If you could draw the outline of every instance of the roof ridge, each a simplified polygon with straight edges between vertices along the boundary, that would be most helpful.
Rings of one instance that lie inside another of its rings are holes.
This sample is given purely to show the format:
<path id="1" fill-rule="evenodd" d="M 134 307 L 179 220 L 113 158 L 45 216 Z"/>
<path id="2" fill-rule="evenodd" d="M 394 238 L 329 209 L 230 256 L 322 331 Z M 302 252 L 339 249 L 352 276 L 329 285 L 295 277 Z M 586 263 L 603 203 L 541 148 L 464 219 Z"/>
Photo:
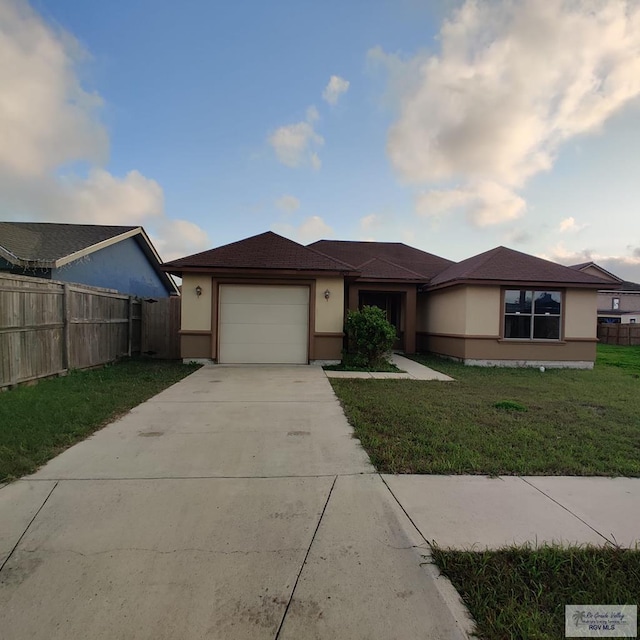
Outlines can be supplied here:
<path id="1" fill-rule="evenodd" d="M 351 264 L 337 258 L 330 256 L 327 254 L 308 245 L 301 245 L 306 249 L 315 253 L 325 258 L 327 258 L 339 264 L 342 264 L 350 270 L 357 270 L 357 266 Z"/>
<path id="2" fill-rule="evenodd" d="M 411 273 L 420 278 L 424 280 L 425 278 L 424 274 L 421 274 L 413 270 L 398 264 L 386 258 L 382 257 L 374 257 L 370 262 L 374 260 L 378 260 L 384 262 L 404 271 Z M 366 262 L 362 264 L 367 264 Z"/>

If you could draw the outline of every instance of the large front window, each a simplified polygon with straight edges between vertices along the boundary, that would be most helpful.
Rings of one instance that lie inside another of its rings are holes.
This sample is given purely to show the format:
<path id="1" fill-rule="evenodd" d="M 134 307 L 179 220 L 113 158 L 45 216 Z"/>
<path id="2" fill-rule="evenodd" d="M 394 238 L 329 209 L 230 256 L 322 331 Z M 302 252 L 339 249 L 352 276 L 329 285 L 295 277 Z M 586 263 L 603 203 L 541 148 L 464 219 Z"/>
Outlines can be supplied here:
<path id="1" fill-rule="evenodd" d="M 505 307 L 504 338 L 511 339 L 544 340 L 560 340 L 562 296 L 561 291 L 505 290 Z"/>

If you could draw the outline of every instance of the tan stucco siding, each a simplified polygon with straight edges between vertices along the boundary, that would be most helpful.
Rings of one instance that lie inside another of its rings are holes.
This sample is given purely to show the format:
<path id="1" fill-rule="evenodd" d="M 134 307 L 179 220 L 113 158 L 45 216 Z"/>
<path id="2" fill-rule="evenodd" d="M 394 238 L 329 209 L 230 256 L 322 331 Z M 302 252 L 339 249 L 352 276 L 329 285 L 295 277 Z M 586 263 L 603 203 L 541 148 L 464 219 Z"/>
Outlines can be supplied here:
<path id="1" fill-rule="evenodd" d="M 502 319 L 501 306 L 501 289 L 497 286 L 465 286 L 466 296 L 466 326 L 465 335 L 472 336 L 498 336 L 500 332 Z"/>
<path id="2" fill-rule="evenodd" d="M 211 320 L 212 304 L 211 300 L 212 290 L 212 281 L 210 276 L 202 275 L 188 275 L 184 274 L 182 279 L 181 310 L 181 329 L 184 331 L 209 331 L 211 328 Z M 196 290 L 196 286 L 200 286 L 202 290 L 202 294 L 197 297 Z"/>
<path id="3" fill-rule="evenodd" d="M 316 283 L 315 318 L 315 332 L 330 333 L 337 333 L 343 331 L 344 319 L 344 282 L 343 278 L 317 278 Z M 327 289 L 330 293 L 329 298 L 325 298 L 325 292 Z"/>
<path id="4" fill-rule="evenodd" d="M 431 333 L 464 335 L 466 320 L 466 303 L 467 299 L 465 287 L 454 287 L 446 289 L 426 293 L 426 298 L 419 300 L 418 326 L 416 330 Z"/>
<path id="5" fill-rule="evenodd" d="M 570 289 L 566 291 L 565 300 L 565 321 L 564 338 L 567 340 L 578 338 L 586 338 L 595 339 L 597 336 L 597 292 L 593 290 Z"/>
<path id="6" fill-rule="evenodd" d="M 619 282 L 617 280 L 598 268 L 591 266 L 584 268 L 580 270 L 584 273 L 601 278 L 613 282 Z"/>

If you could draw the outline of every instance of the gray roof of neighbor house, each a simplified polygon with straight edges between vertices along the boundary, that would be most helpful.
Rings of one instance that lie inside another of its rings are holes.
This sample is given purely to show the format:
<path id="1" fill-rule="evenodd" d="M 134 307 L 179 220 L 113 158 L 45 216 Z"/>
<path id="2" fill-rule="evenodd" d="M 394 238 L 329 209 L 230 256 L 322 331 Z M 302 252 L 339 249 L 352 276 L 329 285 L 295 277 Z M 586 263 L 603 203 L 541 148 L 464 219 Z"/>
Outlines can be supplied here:
<path id="1" fill-rule="evenodd" d="M 328 271 L 346 273 L 355 271 L 353 265 L 337 260 L 270 231 L 213 249 L 165 263 L 163 267 L 166 271 L 176 274 L 191 270 L 238 269 L 257 269 L 315 271 Z"/>
<path id="2" fill-rule="evenodd" d="M 352 241 L 320 240 L 308 246 L 336 259 L 352 264 L 361 273 L 363 278 L 412 280 L 427 282 L 438 273 L 455 263 L 451 261 L 401 243 Z"/>
<path id="3" fill-rule="evenodd" d="M 0 222 L 0 250 L 4 249 L 1 255 L 14 264 L 24 266 L 54 267 L 56 261 L 89 247 L 139 228 L 134 226 L 85 225 L 77 224 L 41 223 L 19 222 Z"/>
<path id="4" fill-rule="evenodd" d="M 568 285 L 601 288 L 605 285 L 612 286 L 611 281 L 596 277 L 575 269 L 501 246 L 454 264 L 433 278 L 430 283 L 431 287 L 450 285 L 465 281 L 525 283 L 529 282 L 546 283 L 557 285 Z"/>
<path id="5" fill-rule="evenodd" d="M 160 267 L 161 259 L 141 226 L 94 225 L 53 223 L 12 222 L 0 222 L 0 256 L 10 263 L 19 267 L 49 269 L 59 267 L 78 258 L 130 237 L 134 238 L 154 269 L 170 291 L 178 292 L 175 284 Z"/>
<path id="6" fill-rule="evenodd" d="M 623 281 L 620 286 L 618 290 L 623 291 L 640 292 L 640 284 L 633 282 L 627 281 Z"/>

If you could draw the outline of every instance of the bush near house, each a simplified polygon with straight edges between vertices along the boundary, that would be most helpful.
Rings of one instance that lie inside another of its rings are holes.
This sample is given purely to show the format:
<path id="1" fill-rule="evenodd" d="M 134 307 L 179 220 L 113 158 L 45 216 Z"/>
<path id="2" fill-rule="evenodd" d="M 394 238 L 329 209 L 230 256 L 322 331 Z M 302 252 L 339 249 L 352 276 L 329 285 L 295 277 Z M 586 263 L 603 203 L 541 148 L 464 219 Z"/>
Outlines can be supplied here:
<path id="1" fill-rule="evenodd" d="M 374 306 L 364 306 L 361 310 L 349 311 L 347 317 L 345 325 L 345 332 L 347 336 L 347 351 L 344 355 L 344 365 L 351 367 L 360 367 L 366 369 L 372 369 L 389 364 L 388 357 L 396 337 L 395 327 L 389 323 L 383 310 Z"/>

